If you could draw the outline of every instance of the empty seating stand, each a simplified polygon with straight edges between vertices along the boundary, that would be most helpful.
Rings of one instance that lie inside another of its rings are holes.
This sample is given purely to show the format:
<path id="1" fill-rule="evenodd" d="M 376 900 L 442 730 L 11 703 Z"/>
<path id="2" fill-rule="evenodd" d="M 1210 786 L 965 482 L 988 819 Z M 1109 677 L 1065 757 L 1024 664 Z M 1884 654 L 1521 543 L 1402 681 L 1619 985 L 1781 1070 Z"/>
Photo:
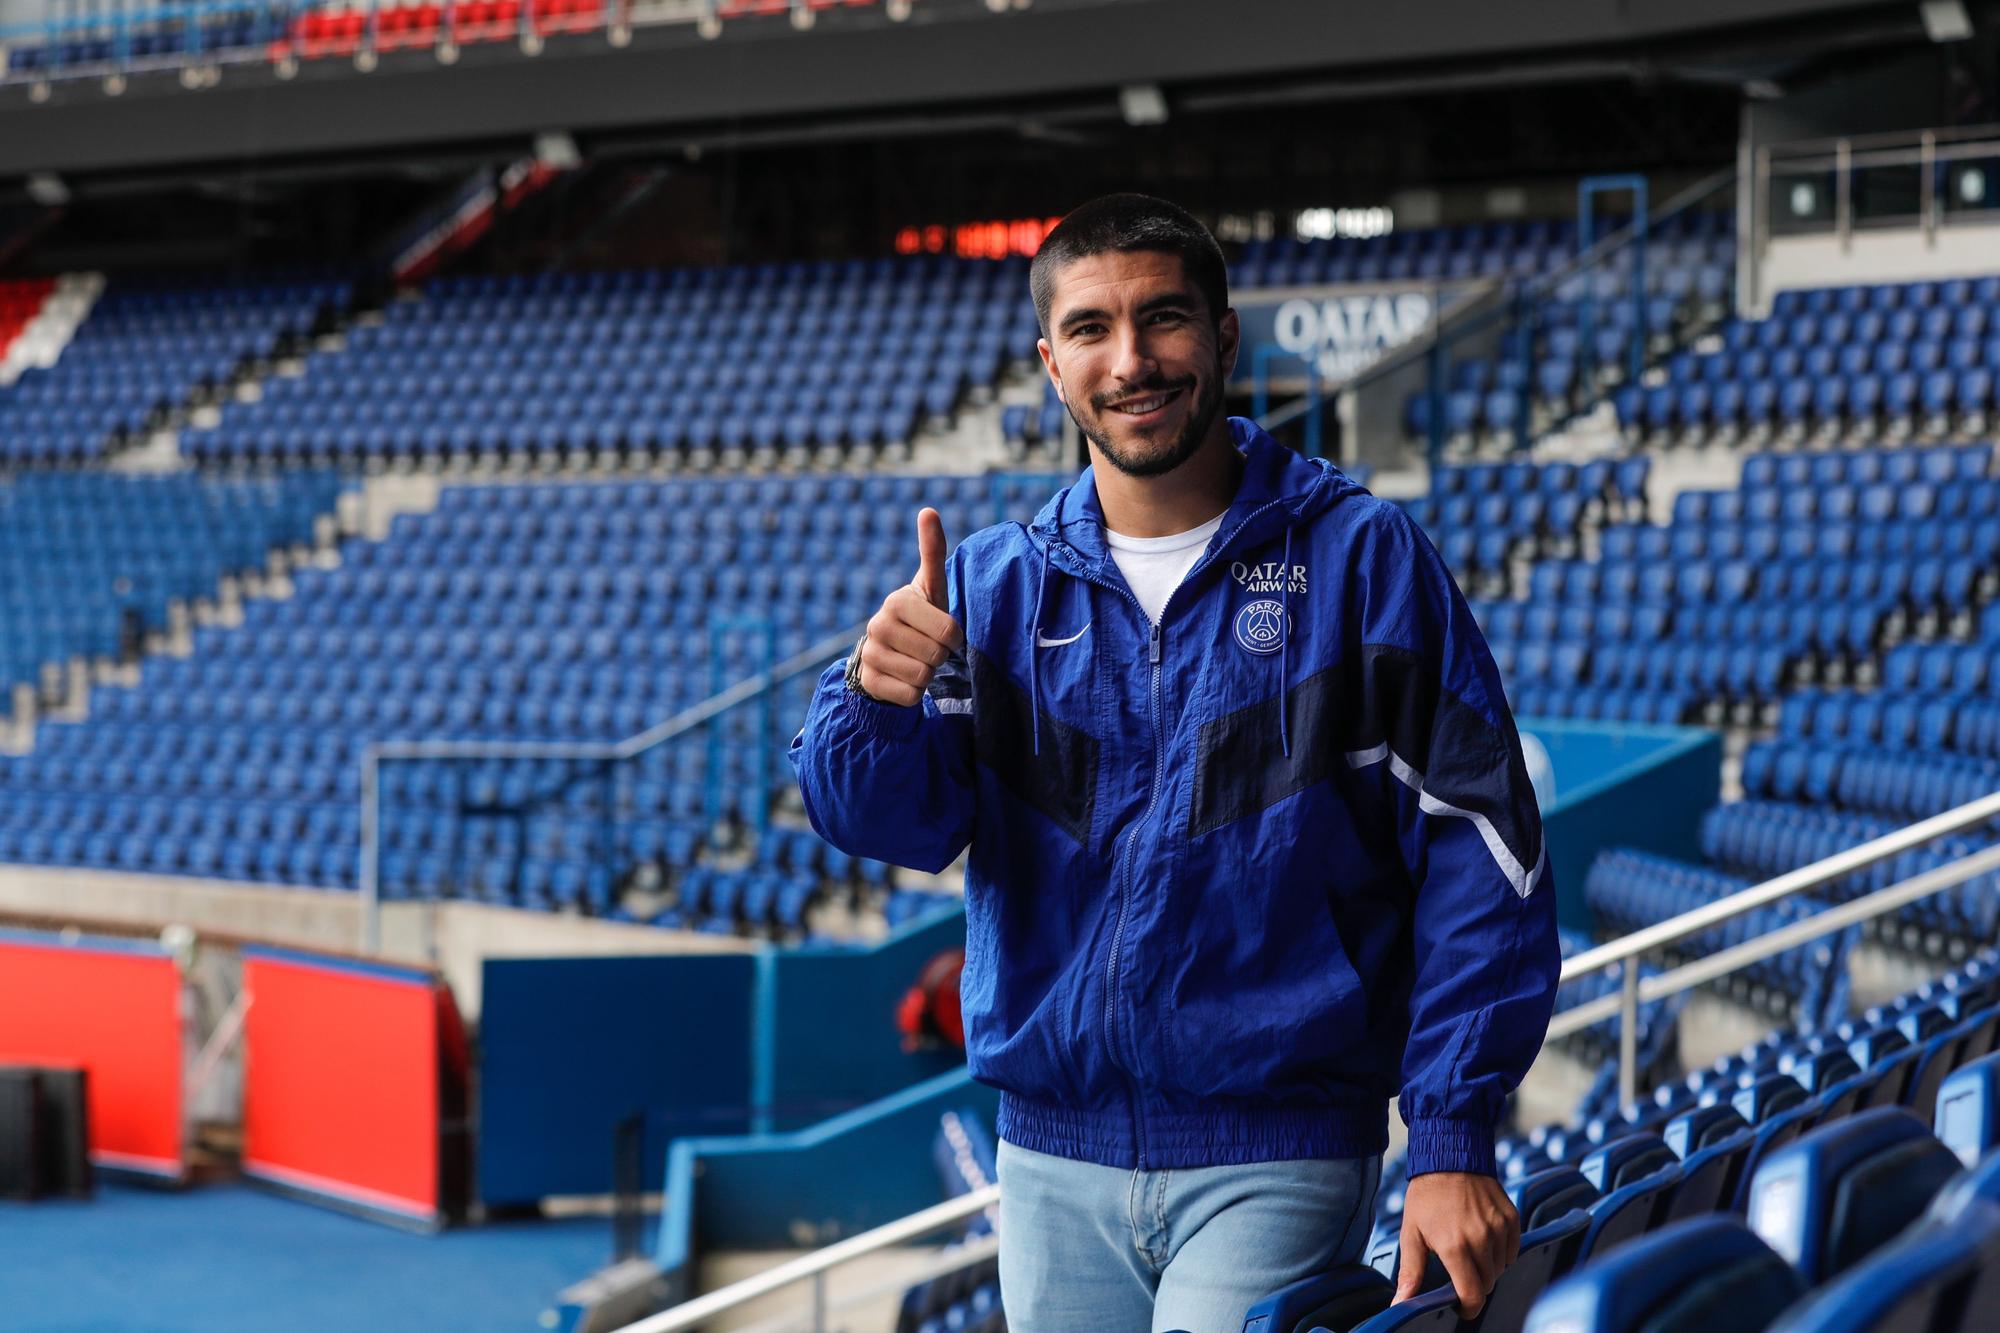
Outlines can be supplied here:
<path id="1" fill-rule="evenodd" d="M 718 606 L 770 619 L 769 646 L 781 659 L 872 613 L 908 554 L 914 510 L 934 503 L 955 535 L 1039 508 L 1049 484 L 1024 478 L 879 476 L 497 484 L 446 487 L 433 513 L 399 517 L 385 542 L 348 541 L 338 567 L 297 570 L 290 598 L 247 602 L 240 627 L 197 627 L 191 655 L 148 658 L 137 686 L 98 686 L 87 722 L 46 724 L 31 755 L 0 757 L 0 861 L 88 866 L 334 889 L 353 888 L 358 876 L 358 758 L 371 740 L 620 741 L 766 666 L 763 630 L 710 634 Z M 806 672 L 775 696 L 769 734 L 749 706 L 724 716 L 717 769 L 703 734 L 647 752 L 607 786 L 537 762 L 389 767 L 383 778 L 382 892 L 389 898 L 464 896 L 491 902 L 625 915 L 670 926 L 804 936 L 808 905 L 830 893 L 881 906 L 893 887 L 886 865 L 854 862 L 802 828 L 770 827 L 742 862 L 707 863 L 711 817 L 751 824 L 795 792 L 783 752 L 816 680 Z M 641 866 L 657 889 L 629 908 L 618 895 Z M 936 894 L 898 900 L 900 920 L 934 908 Z M 459 815 L 467 807 L 533 809 L 527 817 Z M 186 487 L 275 486 L 182 478 Z"/>
<path id="2" fill-rule="evenodd" d="M 205 465 L 321 463 L 354 468 L 418 461 L 579 462 L 673 465 L 682 461 L 841 463 L 901 457 L 923 425 L 951 418 L 968 395 L 989 394 L 1007 366 L 1033 356 L 1036 326 L 1022 262 L 919 257 L 866 261 L 440 279 L 347 331 L 343 349 L 314 355 L 301 377 L 273 379 L 255 403 L 225 403 L 219 425 L 183 434 L 183 453 Z"/>
<path id="3" fill-rule="evenodd" d="M 1773 719 L 1785 693 L 1799 684 L 1874 683 L 1884 647 L 1908 635 L 1964 630 L 2000 584 L 2000 489 L 1990 482 L 1991 448 L 1980 445 L 1749 456 L 1739 490 L 1681 492 L 1668 524 L 1610 523 L 1598 529 L 1597 559 L 1543 559 L 1529 570 L 1527 598 L 1474 601 L 1518 709 L 1528 715 L 1642 721 Z"/>
<path id="4" fill-rule="evenodd" d="M 1643 358 L 1667 350 L 1725 317 L 1731 297 L 1734 250 L 1731 219 L 1706 210 L 1677 214 L 1649 239 L 1644 288 L 1636 288 L 1636 253 L 1628 247 L 1615 252 L 1607 262 L 1571 275 L 1534 303 L 1520 334 L 1508 338 L 1502 354 L 1460 358 L 1449 364 L 1443 381 L 1415 392 L 1406 401 L 1404 424 L 1412 439 L 1427 440 L 1435 423 L 1449 450 L 1512 446 L 1520 430 L 1536 436 L 1599 400 L 1601 393 L 1625 380 L 1635 347 Z M 1404 264 L 1412 276 L 1443 280 L 1475 274 L 1524 278 L 1556 268 L 1574 249 L 1572 224 L 1527 224 L 1512 231 L 1517 241 L 1511 246 L 1421 249 Z"/>
<path id="5" fill-rule="evenodd" d="M 1814 439 L 1870 443 L 1879 440 L 1977 438 L 1993 421 L 1995 376 L 2000 374 L 2000 329 L 1992 324 L 2000 299 L 2000 276 L 1779 292 L 1768 318 L 1732 320 L 1709 346 L 1672 356 L 1652 384 L 1628 386 L 1617 395 L 1618 416 L 1629 435 L 1652 442 L 1724 443 Z"/>
<path id="6" fill-rule="evenodd" d="M 309 60 L 352 55 L 363 49 L 381 51 L 510 40 L 523 36 L 586 32 L 604 28 L 615 11 L 602 0 L 456 0 L 442 4 L 427 0 L 379 6 L 331 5 L 302 14 L 272 42 L 274 56 L 290 55 Z"/>
<path id="7" fill-rule="evenodd" d="M 45 25 L 54 37 L 0 45 L 0 77 L 18 80 L 102 77 L 108 73 L 252 61 L 321 60 L 372 52 L 390 52 L 519 39 L 529 41 L 559 34 L 599 33 L 634 20 L 633 8 L 596 0 L 395 0 L 377 6 L 257 0 L 234 4 L 225 2 L 192 9 L 158 4 L 61 18 Z M 798 7 L 789 0 L 719 0 L 710 17 L 718 21 L 789 15 Z M 808 11 L 879 5 L 883 0 L 805 0 Z M 640 13 L 640 21 L 687 23 L 698 17 L 694 12 Z"/>
<path id="8" fill-rule="evenodd" d="M 40 683 L 45 669 L 75 658 L 118 660 L 139 649 L 134 636 L 165 628 L 170 604 L 215 596 L 223 574 L 260 571 L 273 548 L 312 542 L 316 518 L 333 510 L 341 483 L 329 474 L 302 472 L 260 481 L 208 480 L 186 475 L 27 474 L 0 488 L 0 687 Z"/>
<path id="9" fill-rule="evenodd" d="M 100 297 L 52 367 L 27 369 L 10 389 L 0 387 L 0 463 L 13 467 L 88 464 L 164 423 L 196 393 L 215 395 L 231 385 L 240 368 L 274 356 L 310 331 L 322 317 L 347 304 L 350 288 L 338 279 L 289 282 L 195 284 L 133 281 L 114 284 Z"/>

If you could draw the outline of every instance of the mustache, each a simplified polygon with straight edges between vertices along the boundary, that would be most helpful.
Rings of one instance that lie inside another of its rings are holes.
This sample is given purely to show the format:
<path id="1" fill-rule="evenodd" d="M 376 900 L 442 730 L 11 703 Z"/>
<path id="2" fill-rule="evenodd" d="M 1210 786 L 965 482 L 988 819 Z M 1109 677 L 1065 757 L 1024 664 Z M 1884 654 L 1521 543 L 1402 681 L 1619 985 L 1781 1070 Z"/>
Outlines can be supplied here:
<path id="1" fill-rule="evenodd" d="M 1127 385 L 1114 392 L 1105 392 L 1092 395 L 1090 401 L 1094 411 L 1102 412 L 1115 403 L 1171 392 L 1181 389 L 1192 389 L 1197 383 L 1197 376 L 1189 375 L 1170 380 L 1164 377 L 1155 377 L 1143 382 Z"/>

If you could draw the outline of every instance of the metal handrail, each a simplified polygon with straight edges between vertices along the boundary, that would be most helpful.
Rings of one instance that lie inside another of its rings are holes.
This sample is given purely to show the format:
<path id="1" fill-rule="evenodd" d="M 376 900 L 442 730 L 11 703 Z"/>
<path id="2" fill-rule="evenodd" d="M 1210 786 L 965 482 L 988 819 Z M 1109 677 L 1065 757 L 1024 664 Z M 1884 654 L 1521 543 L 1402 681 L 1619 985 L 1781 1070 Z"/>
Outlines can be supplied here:
<path id="1" fill-rule="evenodd" d="M 1755 181 L 1747 206 L 1753 232 L 1747 252 L 1755 297 L 1762 299 L 1761 263 L 1780 228 L 1774 219 L 1771 196 L 1778 181 L 1803 174 L 1833 174 L 1835 187 L 1834 217 L 1823 225 L 1816 219 L 1785 218 L 1782 230 L 1787 235 L 1815 234 L 1829 228 L 1839 239 L 1843 251 L 1850 249 L 1857 222 L 1854 183 L 1856 173 L 1890 167 L 1918 168 L 1918 199 L 1913 211 L 1869 212 L 1863 226 L 1901 225 L 1913 220 L 1922 228 L 1927 244 L 1934 244 L 1948 210 L 1938 187 L 1939 166 L 2000 156 L 2000 124 L 1791 141 L 1757 147 L 1751 155 Z M 1967 210 L 1990 216 L 1990 207 Z"/>
<path id="2" fill-rule="evenodd" d="M 2000 123 L 1973 126 L 1882 132 L 1866 134 L 1826 136 L 1816 138 L 1784 141 L 1766 146 L 1765 151 L 1775 156 L 1824 152 L 1844 142 L 1857 148 L 1872 149 L 1897 145 L 1916 145 L 1927 137 L 1938 143 L 1958 143 L 2000 139 Z"/>
<path id="3" fill-rule="evenodd" d="M 800 1257 L 627 1326 L 621 1333 L 674 1333 L 693 1328 L 728 1311 L 802 1281 L 815 1281 L 815 1310 L 824 1309 L 824 1275 L 837 1266 L 925 1236 L 999 1205 L 1000 1186 L 988 1185 Z"/>
<path id="4" fill-rule="evenodd" d="M 1636 989 L 1641 1003 L 1665 998 L 1888 912 L 2000 868 L 2000 844 L 1866 895 L 1828 908 L 1809 917 L 1781 926 L 1744 943 L 1720 950 L 1670 970 L 1639 979 Z M 1565 1036 L 1588 1027 L 1619 1011 L 1621 997 L 1608 995 L 1557 1014 L 1547 1028 L 1549 1038 Z"/>
<path id="5" fill-rule="evenodd" d="M 1730 896 L 1578 954 L 1565 961 L 1560 974 L 1562 983 L 1599 971 L 1704 930 L 1746 912 L 1821 885 L 1945 835 L 2000 816 L 2000 793 L 1994 793 L 1774 878 Z"/>
<path id="6" fill-rule="evenodd" d="M 385 761 L 433 760 L 446 761 L 528 759 L 609 764 L 626 761 L 697 728 L 730 709 L 838 655 L 856 641 L 866 626 L 859 623 L 827 636 L 767 670 L 757 672 L 627 740 L 610 744 L 521 742 L 426 741 L 375 742 L 364 747 L 360 757 L 361 830 L 358 884 L 362 907 L 362 953 L 373 955 L 380 945 L 380 765 Z"/>
<path id="7" fill-rule="evenodd" d="M 1619 1086 L 1621 1103 L 1636 1098 L 1638 1004 L 1669 996 L 1781 952 L 1949 888 L 2000 866 L 2000 847 L 1991 848 L 1846 903 L 1663 974 L 1641 980 L 1637 964 L 1639 957 L 1753 910 L 1825 884 L 1947 834 L 2000 817 L 1999 791 L 1577 955 L 1562 963 L 1558 985 L 1620 967 L 1620 993 L 1593 1000 L 1557 1014 L 1548 1027 L 1547 1038 L 1569 1035 L 1615 1014 L 1619 1016 Z"/>
<path id="8" fill-rule="evenodd" d="M 1887 166 L 1904 166 L 1990 158 L 2000 153 L 2000 133 L 1993 137 L 1946 146 L 1940 145 L 1927 149 L 1921 144 L 1908 147 L 1838 151 L 1810 156 L 1774 157 L 1770 165 L 1774 175 L 1807 171 L 1842 171 Z"/>

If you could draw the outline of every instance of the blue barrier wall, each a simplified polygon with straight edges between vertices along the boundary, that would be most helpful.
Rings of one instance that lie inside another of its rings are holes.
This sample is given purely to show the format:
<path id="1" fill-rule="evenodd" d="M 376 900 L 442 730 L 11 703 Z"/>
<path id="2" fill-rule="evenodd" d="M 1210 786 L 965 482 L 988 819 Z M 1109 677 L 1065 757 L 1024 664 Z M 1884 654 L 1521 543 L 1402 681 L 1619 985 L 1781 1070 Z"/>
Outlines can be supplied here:
<path id="1" fill-rule="evenodd" d="M 770 979 L 767 1098 L 771 1119 L 755 1128 L 782 1130 L 806 1126 L 962 1065 L 963 1056 L 957 1049 L 905 1052 L 893 1023 L 897 1004 L 934 954 L 964 945 L 965 931 L 963 910 L 944 911 L 909 924 L 863 955 L 849 949 L 799 949 L 775 955 Z"/>
<path id="2" fill-rule="evenodd" d="M 479 1197 L 488 1204 L 526 1203 L 551 1195 L 604 1193 L 612 1188 L 613 1129 L 636 1110 L 647 1116 L 645 1180 L 659 1180 L 667 1143 L 677 1136 L 795 1129 L 887 1096 L 964 1063 L 957 1049 L 904 1051 L 894 1023 L 896 1004 L 934 954 L 964 944 L 964 912 L 953 909 L 907 924 L 874 948 L 767 949 L 755 955 L 487 960 L 484 970 L 479 1105 Z"/>
<path id="3" fill-rule="evenodd" d="M 614 1127 L 635 1111 L 647 1116 L 643 1181 L 660 1180 L 668 1143 L 676 1136 L 738 1132 L 749 1127 L 751 1097 L 755 960 L 743 954 L 628 958 L 490 959 L 484 963 L 480 1040 L 478 1194 L 488 1204 L 531 1203 L 548 1195 L 605 1193 L 613 1189 Z"/>
<path id="4" fill-rule="evenodd" d="M 786 1248 L 823 1245 L 870 1229 L 941 1201 L 946 1196 L 928 1148 L 944 1112 L 966 1108 L 976 1111 L 991 1128 L 998 1094 L 977 1084 L 961 1069 L 937 1076 L 870 1105 L 792 1133 L 678 1140 L 669 1152 L 657 1257 L 673 1302 L 689 1297 L 695 1257 L 705 1251 Z"/>
<path id="5" fill-rule="evenodd" d="M 1556 778 L 1556 801 L 1543 813 L 1550 868 L 1555 880 L 1562 925 L 1587 932 L 1592 920 L 1583 897 L 1583 877 L 1600 850 L 1614 846 L 1638 848 L 1698 862 L 1698 822 L 1720 797 L 1721 739 L 1718 733 L 1692 728 L 1589 724 L 1523 719 L 1519 728 L 1538 737 L 1549 752 Z"/>

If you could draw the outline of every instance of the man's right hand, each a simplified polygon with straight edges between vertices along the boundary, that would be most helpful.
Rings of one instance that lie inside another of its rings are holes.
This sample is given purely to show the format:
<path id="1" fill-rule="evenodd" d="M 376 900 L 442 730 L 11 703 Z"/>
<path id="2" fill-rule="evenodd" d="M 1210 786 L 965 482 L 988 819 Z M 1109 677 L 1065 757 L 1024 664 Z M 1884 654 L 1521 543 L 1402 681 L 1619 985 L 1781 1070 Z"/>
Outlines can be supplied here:
<path id="1" fill-rule="evenodd" d="M 1431 1252 L 1439 1257 L 1456 1293 L 1463 1319 L 1478 1317 L 1502 1272 L 1518 1258 L 1522 1223 L 1516 1209 L 1495 1177 L 1469 1173 L 1435 1172 L 1413 1177 L 1406 1186 L 1395 1302 L 1401 1303 L 1418 1295 Z"/>
<path id="2" fill-rule="evenodd" d="M 924 508 L 918 515 L 920 566 L 913 581 L 891 593 L 867 625 L 858 674 L 860 688 L 877 700 L 901 706 L 918 705 L 935 672 L 951 654 L 964 646 L 964 635 L 957 621 L 949 615 L 945 576 L 946 543 L 941 518 L 934 508 Z"/>

